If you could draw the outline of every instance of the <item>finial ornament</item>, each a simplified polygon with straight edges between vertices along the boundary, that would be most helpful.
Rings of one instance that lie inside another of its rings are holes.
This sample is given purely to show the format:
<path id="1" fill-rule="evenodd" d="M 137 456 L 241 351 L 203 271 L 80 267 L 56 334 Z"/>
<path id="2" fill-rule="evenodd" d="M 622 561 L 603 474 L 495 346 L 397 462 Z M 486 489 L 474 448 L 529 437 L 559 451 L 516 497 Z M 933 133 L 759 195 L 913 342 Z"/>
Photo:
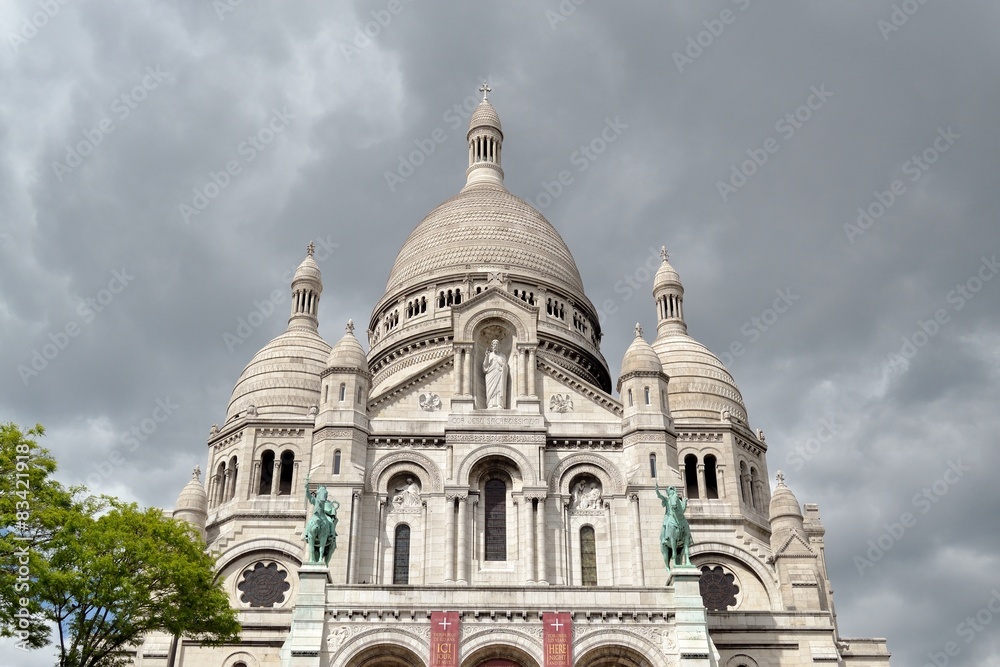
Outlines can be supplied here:
<path id="1" fill-rule="evenodd" d="M 349 319 L 346 324 L 345 329 L 347 333 L 353 335 L 354 333 L 355 326 L 352 319 Z"/>
<path id="2" fill-rule="evenodd" d="M 307 247 L 307 255 L 310 257 L 314 256 L 315 248 L 315 244 L 311 241 L 310 241 Z"/>
<path id="3" fill-rule="evenodd" d="M 778 470 L 776 475 L 775 477 L 778 483 L 778 486 L 785 486 L 785 484 L 784 473 L 780 470 Z"/>
<path id="4" fill-rule="evenodd" d="M 641 338 L 643 334 L 643 329 L 640 323 L 636 323 L 635 328 L 635 337 L 637 338 Z"/>
<path id="5" fill-rule="evenodd" d="M 665 245 L 664 244 L 661 248 L 660 255 L 663 261 L 663 262 L 667 262 L 669 258 L 669 255 L 667 249 Z"/>
<path id="6" fill-rule="evenodd" d="M 478 90 L 483 93 L 483 101 L 488 101 L 488 93 L 492 91 L 492 89 L 485 80 L 482 86 Z"/>
<path id="7" fill-rule="evenodd" d="M 201 470 L 199 465 L 196 465 L 192 472 L 192 479 L 195 481 L 200 481 Z"/>

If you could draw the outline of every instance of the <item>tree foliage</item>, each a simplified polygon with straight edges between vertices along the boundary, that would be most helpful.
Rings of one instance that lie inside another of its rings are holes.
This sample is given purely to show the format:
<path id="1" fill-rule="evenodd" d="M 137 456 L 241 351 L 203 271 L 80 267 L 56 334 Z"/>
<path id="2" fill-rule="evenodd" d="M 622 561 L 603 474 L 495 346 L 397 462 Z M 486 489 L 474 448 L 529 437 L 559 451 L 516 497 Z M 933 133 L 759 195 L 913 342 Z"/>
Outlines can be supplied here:
<path id="1" fill-rule="evenodd" d="M 17 451 L 29 451 L 30 461 L 29 513 L 18 515 L 17 497 L 9 497 L 6 486 L 0 505 L 5 528 L 0 539 L 5 559 L 0 581 L 0 627 L 5 635 L 15 635 L 24 646 L 36 648 L 49 643 L 49 624 L 55 626 L 60 648 L 60 667 L 108 667 L 125 663 L 146 634 L 157 630 L 214 644 L 237 640 L 240 628 L 225 592 L 214 576 L 214 561 L 200 538 L 189 525 L 168 518 L 157 508 L 144 509 L 109 497 L 84 497 L 81 489 L 66 490 L 50 476 L 57 469 L 51 455 L 31 439 L 43 433 L 39 426 L 23 435 L 15 425 L 0 426 L 0 463 L 6 484 L 17 475 Z M 29 578 L 21 582 L 17 554 L 27 551 Z M 27 601 L 28 627 L 17 617 Z"/>

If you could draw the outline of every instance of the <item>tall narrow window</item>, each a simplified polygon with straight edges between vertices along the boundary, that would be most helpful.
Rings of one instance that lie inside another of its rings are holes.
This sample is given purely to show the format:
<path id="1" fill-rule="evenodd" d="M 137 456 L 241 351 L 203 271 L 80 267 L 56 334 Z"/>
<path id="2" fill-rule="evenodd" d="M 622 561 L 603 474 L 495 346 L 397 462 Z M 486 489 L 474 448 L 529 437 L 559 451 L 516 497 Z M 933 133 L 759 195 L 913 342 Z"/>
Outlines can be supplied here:
<path id="1" fill-rule="evenodd" d="M 294 461 L 294 453 L 287 450 L 281 454 L 280 465 L 280 473 L 278 495 L 291 495 Z"/>
<path id="2" fill-rule="evenodd" d="M 501 480 L 494 479 L 487 482 L 485 486 L 484 502 L 485 514 L 485 561 L 506 561 L 506 484 Z"/>
<path id="3" fill-rule="evenodd" d="M 238 467 L 238 460 L 236 456 L 232 456 L 229 463 L 230 474 L 229 491 L 226 497 L 227 501 L 233 499 L 235 495 L 237 481 Z"/>
<path id="4" fill-rule="evenodd" d="M 400 585 L 404 585 L 408 584 L 409 565 L 410 555 L 410 527 L 405 524 L 399 524 L 395 529 L 394 552 L 393 584 Z"/>
<path id="5" fill-rule="evenodd" d="M 759 486 L 759 477 L 756 467 L 751 466 L 750 473 L 750 489 L 749 489 L 752 507 L 755 509 L 762 509 L 762 505 L 760 497 Z"/>
<path id="6" fill-rule="evenodd" d="M 214 500 L 215 504 L 219 504 L 225 500 L 225 486 L 226 482 L 225 469 L 225 462 L 221 462 L 218 466 L 216 476 L 216 486 L 214 494 Z"/>
<path id="7" fill-rule="evenodd" d="M 357 392 L 357 402 L 359 405 L 363 403 L 363 387 L 359 385 Z"/>
<path id="8" fill-rule="evenodd" d="M 346 395 L 346 386 L 345 382 L 340 384 L 339 395 L 339 401 L 341 402 L 345 401 Z"/>
<path id="9" fill-rule="evenodd" d="M 341 464 L 342 454 L 340 449 L 336 449 L 334 453 L 333 466 L 333 475 L 339 475 L 341 470 Z"/>
<path id="10" fill-rule="evenodd" d="M 656 453 L 651 453 L 649 456 L 650 473 L 650 477 L 655 479 L 657 476 L 656 457 Z"/>
<path id="11" fill-rule="evenodd" d="M 705 467 L 706 498 L 715 499 L 719 498 L 717 475 L 717 458 L 713 455 L 709 454 L 704 457 Z"/>
<path id="12" fill-rule="evenodd" d="M 684 458 L 685 470 L 685 482 L 687 499 L 699 499 L 697 461 L 697 457 L 693 454 L 689 454 Z"/>
<path id="13" fill-rule="evenodd" d="M 269 450 L 264 452 L 261 457 L 260 468 L 260 478 L 258 488 L 258 495 L 270 495 L 272 486 L 274 466 L 275 453 Z"/>
<path id="14" fill-rule="evenodd" d="M 649 387 L 644 387 L 644 393 L 645 405 L 650 405 L 651 403 L 651 398 L 650 391 Z"/>
<path id="15" fill-rule="evenodd" d="M 630 407 L 633 406 L 633 396 L 632 389 L 628 389 L 627 395 L 628 397 L 628 403 Z"/>
<path id="16" fill-rule="evenodd" d="M 740 473 L 739 477 L 741 496 L 744 504 L 749 505 L 750 501 L 747 486 L 747 470 L 745 462 L 741 461 L 739 468 Z"/>
<path id="17" fill-rule="evenodd" d="M 597 586 L 597 570 L 596 547 L 595 532 L 593 527 L 588 525 L 581 528 L 580 535 L 581 563 L 581 578 L 583 586 Z"/>

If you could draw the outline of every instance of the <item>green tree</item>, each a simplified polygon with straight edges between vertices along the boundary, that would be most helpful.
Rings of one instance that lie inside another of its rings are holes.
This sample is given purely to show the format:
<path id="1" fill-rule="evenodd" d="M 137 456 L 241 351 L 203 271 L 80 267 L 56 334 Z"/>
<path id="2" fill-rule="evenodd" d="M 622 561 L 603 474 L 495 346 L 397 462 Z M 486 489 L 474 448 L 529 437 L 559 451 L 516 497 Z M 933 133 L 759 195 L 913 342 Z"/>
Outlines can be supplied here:
<path id="1" fill-rule="evenodd" d="M 5 602 L 0 610 L 3 633 L 17 636 L 25 646 L 38 647 L 49 643 L 47 622 L 55 626 L 60 648 L 59 667 L 111 667 L 125 663 L 147 633 L 159 630 L 175 636 L 187 636 L 210 645 L 238 640 L 240 628 L 235 612 L 214 573 L 214 560 L 205 550 L 205 544 L 190 526 L 167 517 L 155 508 L 145 509 L 107 497 L 83 497 L 80 489 L 67 490 L 51 478 L 56 463 L 46 451 L 29 440 L 42 433 L 39 426 L 25 434 L 9 423 L 0 431 L 4 479 L 17 474 L 17 449 L 29 451 L 31 473 L 37 477 L 29 492 L 30 513 L 18 515 L 16 503 L 12 514 L 7 514 L 7 497 L 4 493 L 4 534 L 0 536 L 7 558 L 0 587 Z M 29 580 L 20 582 L 16 554 L 29 552 Z M 19 627 L 22 602 L 27 601 L 31 628 Z M 8 445 L 13 446 L 14 458 L 7 456 Z M 8 589 L 17 596 L 11 602 L 7 595 Z M 17 584 L 26 584 L 26 590 L 17 591 Z"/>

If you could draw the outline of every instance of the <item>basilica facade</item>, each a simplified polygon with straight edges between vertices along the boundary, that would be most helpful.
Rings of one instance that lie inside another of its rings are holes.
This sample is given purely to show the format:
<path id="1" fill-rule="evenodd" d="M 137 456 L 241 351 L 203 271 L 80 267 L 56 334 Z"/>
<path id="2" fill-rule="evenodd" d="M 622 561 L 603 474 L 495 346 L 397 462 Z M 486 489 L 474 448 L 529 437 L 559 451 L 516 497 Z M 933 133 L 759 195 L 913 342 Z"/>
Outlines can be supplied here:
<path id="1" fill-rule="evenodd" d="M 172 514 L 195 525 L 217 558 L 218 575 L 243 623 L 240 644 L 214 648 L 154 634 L 137 650 L 135 662 L 144 667 L 380 667 L 584 667 L 889 665 L 885 640 L 840 637 L 824 556 L 824 530 L 816 505 L 801 506 L 780 475 L 771 493 L 763 432 L 753 430 L 736 381 L 714 354 L 687 334 L 682 280 L 664 250 L 649 302 L 658 326 L 646 334 L 637 326 L 615 379 L 601 350 L 602 328 L 567 243 L 537 210 L 504 187 L 502 125 L 486 95 L 469 120 L 467 184 L 418 223 L 399 253 L 365 328 L 350 323 L 332 346 L 317 330 L 323 282 L 310 248 L 291 282 L 292 308 L 287 330 L 256 352 L 236 382 L 224 422 L 210 430 L 206 480 L 193 476 Z M 666 567 L 660 546 L 667 488 L 685 497 L 693 541 L 689 566 Z M 305 527 L 321 487 L 335 516 L 335 543 L 329 563 L 306 557 Z"/>

